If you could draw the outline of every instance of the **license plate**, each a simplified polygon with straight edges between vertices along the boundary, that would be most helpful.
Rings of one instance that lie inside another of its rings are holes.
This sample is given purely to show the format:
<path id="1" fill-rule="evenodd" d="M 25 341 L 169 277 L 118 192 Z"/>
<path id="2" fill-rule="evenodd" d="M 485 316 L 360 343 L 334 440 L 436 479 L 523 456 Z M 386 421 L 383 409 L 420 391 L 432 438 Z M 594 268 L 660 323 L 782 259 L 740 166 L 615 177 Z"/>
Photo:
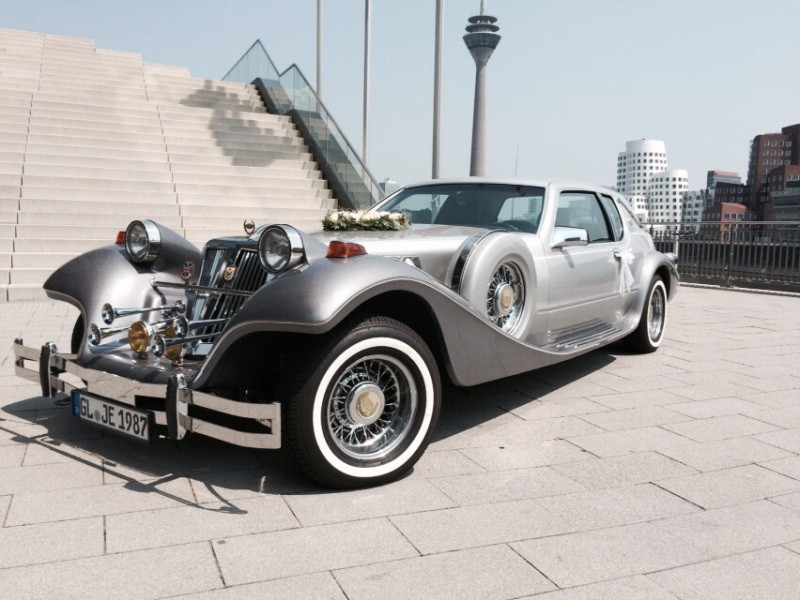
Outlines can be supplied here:
<path id="1" fill-rule="evenodd" d="M 152 413 L 141 411 L 88 394 L 80 390 L 73 390 L 71 398 L 73 416 L 103 429 L 143 442 L 150 443 L 151 439 L 151 433 L 154 419 Z"/>

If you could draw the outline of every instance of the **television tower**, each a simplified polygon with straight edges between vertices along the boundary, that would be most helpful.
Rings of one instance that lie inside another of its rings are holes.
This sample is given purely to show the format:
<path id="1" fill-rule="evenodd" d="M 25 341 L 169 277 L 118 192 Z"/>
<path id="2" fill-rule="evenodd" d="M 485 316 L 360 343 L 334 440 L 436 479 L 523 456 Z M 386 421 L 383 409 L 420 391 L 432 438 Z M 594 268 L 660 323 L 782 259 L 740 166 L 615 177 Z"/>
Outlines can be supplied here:
<path id="1" fill-rule="evenodd" d="M 476 71 L 474 105 L 471 159 L 470 176 L 485 176 L 485 105 L 486 83 L 486 66 L 501 37 L 497 32 L 500 28 L 495 24 L 497 18 L 485 14 L 485 0 L 481 0 L 481 14 L 468 18 L 469 24 L 466 28 L 467 33 L 463 38 L 468 49 L 476 64 Z"/>

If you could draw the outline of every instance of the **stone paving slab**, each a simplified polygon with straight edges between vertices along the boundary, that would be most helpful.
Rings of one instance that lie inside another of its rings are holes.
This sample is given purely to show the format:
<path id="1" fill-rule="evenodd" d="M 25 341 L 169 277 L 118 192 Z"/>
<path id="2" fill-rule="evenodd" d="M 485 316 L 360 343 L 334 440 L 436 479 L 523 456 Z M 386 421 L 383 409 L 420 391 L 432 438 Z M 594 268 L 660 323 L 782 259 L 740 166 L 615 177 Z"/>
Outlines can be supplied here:
<path id="1" fill-rule="evenodd" d="M 800 331 L 800 298 L 684 287 L 672 303 L 665 342 L 657 353 L 639 357 L 611 348 L 541 370 L 473 388 L 448 390 L 432 445 L 409 476 L 377 489 L 341 492 L 322 489 L 301 474 L 286 451 L 252 451 L 197 437 L 144 447 L 73 422 L 67 407 L 41 396 L 37 386 L 14 378 L 10 344 L 17 335 L 33 346 L 52 340 L 67 346 L 76 309 L 50 301 L 0 303 L 0 334 L 9 348 L 0 357 L 0 598 L 199 598 L 210 600 L 253 598 L 355 599 L 368 598 L 541 598 L 547 600 L 679 600 L 800 597 Z"/>

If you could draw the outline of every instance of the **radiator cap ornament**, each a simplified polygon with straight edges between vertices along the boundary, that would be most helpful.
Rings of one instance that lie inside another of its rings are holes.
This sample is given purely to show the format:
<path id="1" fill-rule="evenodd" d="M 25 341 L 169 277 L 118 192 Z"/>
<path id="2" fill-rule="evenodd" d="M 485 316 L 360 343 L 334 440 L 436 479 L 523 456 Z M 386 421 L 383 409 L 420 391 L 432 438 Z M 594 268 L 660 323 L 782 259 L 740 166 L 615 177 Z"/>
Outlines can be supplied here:
<path id="1" fill-rule="evenodd" d="M 246 219 L 243 224 L 243 227 L 245 232 L 248 236 L 252 235 L 255 230 L 255 224 L 253 220 L 251 219 Z"/>
<path id="2" fill-rule="evenodd" d="M 223 278 L 225 282 L 230 282 L 234 279 L 236 272 L 236 266 L 229 266 L 225 268 L 223 274 Z"/>

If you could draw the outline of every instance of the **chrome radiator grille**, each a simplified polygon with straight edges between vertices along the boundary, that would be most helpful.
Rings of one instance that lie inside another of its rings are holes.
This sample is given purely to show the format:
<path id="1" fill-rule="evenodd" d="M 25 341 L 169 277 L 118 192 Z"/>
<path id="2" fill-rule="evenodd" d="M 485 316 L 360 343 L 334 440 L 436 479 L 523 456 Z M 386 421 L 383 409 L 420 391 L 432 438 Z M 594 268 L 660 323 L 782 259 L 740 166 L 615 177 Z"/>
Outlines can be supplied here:
<path id="1" fill-rule="evenodd" d="M 222 293 L 205 298 L 199 295 L 194 307 L 193 320 L 222 319 L 230 319 L 242 304 L 247 300 L 247 296 L 226 294 L 224 290 L 239 291 L 256 291 L 266 282 L 268 273 L 261 267 L 256 248 L 240 248 L 236 249 L 232 248 L 207 248 L 200 277 L 198 283 L 203 286 L 218 288 Z M 219 324 L 199 330 L 195 333 L 205 335 L 219 332 L 225 324 Z M 224 272 L 231 267 L 236 269 L 231 281 L 225 281 Z"/>

